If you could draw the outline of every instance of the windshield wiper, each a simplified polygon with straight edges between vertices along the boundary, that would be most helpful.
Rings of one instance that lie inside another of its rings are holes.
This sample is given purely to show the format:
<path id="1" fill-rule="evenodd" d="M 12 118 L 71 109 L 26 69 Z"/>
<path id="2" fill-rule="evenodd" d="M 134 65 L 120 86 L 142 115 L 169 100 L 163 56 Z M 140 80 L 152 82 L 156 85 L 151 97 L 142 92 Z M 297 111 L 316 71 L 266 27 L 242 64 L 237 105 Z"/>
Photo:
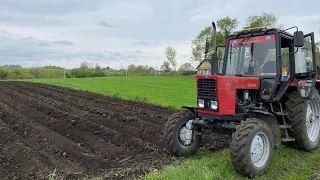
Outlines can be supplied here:
<path id="1" fill-rule="evenodd" d="M 230 46 L 233 48 L 237 48 L 239 45 L 242 46 L 244 41 L 246 41 L 249 37 L 253 35 L 254 34 L 250 34 L 246 36 L 239 44 L 234 47 Z M 230 53 L 230 55 L 233 53 L 234 49 L 232 49 Z"/>

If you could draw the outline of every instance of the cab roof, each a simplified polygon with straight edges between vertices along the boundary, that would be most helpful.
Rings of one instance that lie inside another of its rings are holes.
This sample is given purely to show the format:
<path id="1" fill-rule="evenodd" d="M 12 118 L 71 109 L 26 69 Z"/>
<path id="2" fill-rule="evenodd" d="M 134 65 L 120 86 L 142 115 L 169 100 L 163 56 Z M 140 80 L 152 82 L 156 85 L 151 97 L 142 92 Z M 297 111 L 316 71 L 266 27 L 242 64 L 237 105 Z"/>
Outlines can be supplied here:
<path id="1" fill-rule="evenodd" d="M 254 27 L 256 28 L 244 29 L 240 30 L 235 32 L 228 37 L 232 37 L 232 38 L 244 35 L 253 34 L 251 33 L 259 35 L 261 34 L 265 34 L 269 32 L 277 32 L 290 37 L 293 38 L 293 35 L 290 33 L 284 30 L 277 28 L 274 27 L 270 28 L 262 27 L 264 28 L 260 27 Z"/>

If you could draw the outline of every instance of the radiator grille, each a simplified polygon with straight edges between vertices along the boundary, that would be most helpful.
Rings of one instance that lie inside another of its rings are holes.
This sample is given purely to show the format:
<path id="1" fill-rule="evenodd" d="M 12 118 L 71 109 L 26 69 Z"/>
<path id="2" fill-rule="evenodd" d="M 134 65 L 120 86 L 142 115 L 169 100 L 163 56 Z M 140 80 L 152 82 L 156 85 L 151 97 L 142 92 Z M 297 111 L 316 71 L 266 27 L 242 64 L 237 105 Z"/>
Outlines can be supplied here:
<path id="1" fill-rule="evenodd" d="M 197 88 L 198 86 L 198 97 L 205 97 L 216 98 L 216 79 L 212 78 L 201 78 L 203 79 L 198 79 Z"/>

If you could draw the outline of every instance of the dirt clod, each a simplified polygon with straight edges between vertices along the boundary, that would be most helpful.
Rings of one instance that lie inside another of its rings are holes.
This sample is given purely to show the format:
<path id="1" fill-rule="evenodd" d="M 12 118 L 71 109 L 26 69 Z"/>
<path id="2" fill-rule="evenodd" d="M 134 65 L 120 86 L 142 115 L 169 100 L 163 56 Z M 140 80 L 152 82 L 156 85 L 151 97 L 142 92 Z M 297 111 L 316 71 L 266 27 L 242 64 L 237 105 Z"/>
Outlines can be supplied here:
<path id="1" fill-rule="evenodd" d="M 62 153 L 63 157 L 67 157 L 67 153 L 65 152 Z"/>

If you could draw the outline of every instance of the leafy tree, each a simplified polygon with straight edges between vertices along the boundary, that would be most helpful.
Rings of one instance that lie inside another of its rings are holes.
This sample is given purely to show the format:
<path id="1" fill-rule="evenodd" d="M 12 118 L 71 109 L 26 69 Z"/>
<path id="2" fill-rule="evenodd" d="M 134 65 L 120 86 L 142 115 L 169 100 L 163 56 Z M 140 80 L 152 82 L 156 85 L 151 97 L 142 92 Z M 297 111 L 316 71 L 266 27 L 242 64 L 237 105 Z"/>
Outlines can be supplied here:
<path id="1" fill-rule="evenodd" d="M 184 63 L 180 66 L 178 72 L 179 70 L 179 73 L 184 75 L 191 74 L 194 72 L 195 72 L 195 66 L 194 68 L 190 62 L 186 62 L 188 63 Z"/>
<path id="2" fill-rule="evenodd" d="M 97 77 L 104 77 L 105 75 L 104 71 L 102 69 L 99 65 L 98 63 L 97 63 L 94 70 L 94 76 Z"/>
<path id="3" fill-rule="evenodd" d="M 221 35 L 225 37 L 224 38 L 220 40 L 225 40 L 226 38 L 227 37 L 232 34 L 233 31 L 237 28 L 239 23 L 237 19 L 232 19 L 229 17 L 225 17 L 217 21 L 217 26 L 220 30 Z"/>
<path id="4" fill-rule="evenodd" d="M 44 69 L 63 69 L 65 68 L 53 65 L 50 65 L 42 67 Z"/>
<path id="5" fill-rule="evenodd" d="M 3 66 L 7 67 L 20 68 L 22 68 L 22 66 L 18 64 L 17 65 L 13 64 L 8 64 L 10 65 L 7 64 Z"/>
<path id="6" fill-rule="evenodd" d="M 196 69 L 192 66 L 192 64 L 188 62 L 187 63 L 183 63 L 180 67 L 179 70 L 184 71 L 192 71 Z"/>
<path id="7" fill-rule="evenodd" d="M 88 64 L 85 60 L 85 62 L 82 62 L 80 65 L 80 69 L 88 69 L 89 67 L 88 68 Z"/>
<path id="8" fill-rule="evenodd" d="M 191 62 L 198 65 L 204 59 L 204 55 L 205 43 L 207 37 L 209 40 L 209 45 L 210 43 L 209 49 L 208 58 L 210 58 L 212 54 L 213 51 L 212 46 L 213 48 L 212 35 L 212 28 L 213 27 L 209 26 L 205 27 L 193 41 L 192 44 L 192 56 L 190 59 Z M 226 40 L 226 37 L 230 35 L 235 31 L 238 26 L 238 22 L 239 23 L 237 19 L 233 19 L 229 17 L 224 17 L 217 21 L 216 26 L 217 24 L 217 37 L 216 35 L 217 43 L 218 45 L 225 44 Z"/>
<path id="9" fill-rule="evenodd" d="M 165 49 L 165 55 L 168 62 L 172 65 L 176 72 L 177 61 L 176 63 L 176 56 L 177 54 L 175 49 L 169 46 Z"/>
<path id="10" fill-rule="evenodd" d="M 162 71 L 166 72 L 166 73 L 171 71 L 170 64 L 168 61 L 163 61 L 163 63 L 160 68 Z"/>
<path id="11" fill-rule="evenodd" d="M 282 29 L 283 27 L 283 25 L 277 23 L 278 20 L 276 16 L 270 13 L 264 13 L 260 15 L 249 16 L 246 20 L 246 26 L 244 27 L 245 29 L 257 27 L 273 27 Z"/>
<path id="12" fill-rule="evenodd" d="M 94 63 L 90 63 L 85 61 L 81 63 L 80 66 L 81 69 L 90 69 L 94 68 Z"/>
<path id="13" fill-rule="evenodd" d="M 89 69 L 77 68 L 75 68 L 71 70 L 71 76 L 77 78 L 92 77 L 93 77 L 93 73 L 95 72 Z"/>
<path id="14" fill-rule="evenodd" d="M 202 59 L 203 60 L 202 56 L 203 58 L 203 50 L 201 45 L 197 45 L 193 47 L 191 51 L 191 55 L 192 54 L 190 58 L 190 62 L 194 64 L 196 66 L 201 63 Z"/>
<path id="15" fill-rule="evenodd" d="M 128 67 L 128 71 L 130 74 L 131 75 L 139 75 L 144 76 L 153 74 L 155 71 L 155 69 L 154 68 L 147 65 L 141 65 L 135 66 L 134 64 L 130 64 Z"/>
<path id="16" fill-rule="evenodd" d="M 127 71 L 131 73 L 134 73 L 136 70 L 136 68 L 134 64 L 130 64 L 127 68 Z"/>
<path id="17" fill-rule="evenodd" d="M 206 38 L 211 38 L 212 36 L 212 27 L 210 26 L 206 27 L 205 27 L 193 41 L 192 44 L 192 55 L 190 59 L 190 61 L 196 65 L 196 66 L 202 62 L 204 58 L 204 51 Z M 209 52 L 211 52 L 212 48 L 212 43 L 210 40 L 210 45 Z"/>

